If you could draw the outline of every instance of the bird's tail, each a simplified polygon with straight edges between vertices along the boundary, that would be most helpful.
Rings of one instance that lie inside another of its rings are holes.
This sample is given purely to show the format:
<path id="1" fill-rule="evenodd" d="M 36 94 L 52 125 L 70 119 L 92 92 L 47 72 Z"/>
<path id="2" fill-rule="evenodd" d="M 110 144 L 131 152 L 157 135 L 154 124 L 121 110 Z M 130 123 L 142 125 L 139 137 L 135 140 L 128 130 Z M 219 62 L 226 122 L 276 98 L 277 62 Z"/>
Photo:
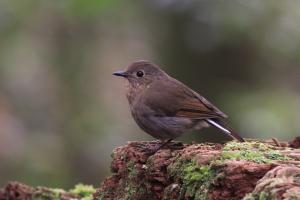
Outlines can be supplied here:
<path id="1" fill-rule="evenodd" d="M 207 122 L 211 125 L 219 129 L 227 135 L 234 139 L 238 140 L 240 142 L 245 142 L 245 140 L 235 132 L 231 129 L 227 127 L 227 126 L 215 119 L 206 119 Z"/>

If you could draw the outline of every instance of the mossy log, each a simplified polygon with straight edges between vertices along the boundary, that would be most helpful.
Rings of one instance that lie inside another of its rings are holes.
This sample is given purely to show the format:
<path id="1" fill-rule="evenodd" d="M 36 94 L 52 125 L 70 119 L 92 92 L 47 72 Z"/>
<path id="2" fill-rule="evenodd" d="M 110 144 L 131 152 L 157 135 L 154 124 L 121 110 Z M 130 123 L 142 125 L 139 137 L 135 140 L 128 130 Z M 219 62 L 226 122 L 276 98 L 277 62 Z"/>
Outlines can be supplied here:
<path id="1" fill-rule="evenodd" d="M 21 183 L 15 182 L 11 182 L 7 184 L 5 188 L 0 189 L 0 200 L 91 200 L 93 199 L 93 195 L 96 191 L 92 186 L 80 184 L 76 185 L 75 188 L 68 191 L 66 191 L 62 189 L 57 189 L 42 187 L 31 187 Z"/>
<path id="2" fill-rule="evenodd" d="M 93 200 L 190 200 L 194 199 L 199 200 L 203 199 L 230 200 L 242 199 L 247 200 L 255 200 L 282 199 L 289 200 L 300 199 L 300 148 L 300 137 L 289 143 L 280 143 L 276 139 L 268 142 L 254 141 L 248 141 L 244 143 L 231 142 L 224 144 L 185 144 L 174 142 L 153 154 L 153 150 L 158 146 L 160 142 L 130 142 L 126 145 L 115 149 L 112 155 L 111 176 L 105 179 L 97 190 L 90 186 L 80 185 L 69 191 L 40 187 L 33 188 L 16 182 L 9 183 L 6 187 L 0 190 L 0 200 Z"/>
<path id="3" fill-rule="evenodd" d="M 94 198 L 98 200 L 171 200 L 200 200 L 204 199 L 227 200 L 235 200 L 242 199 L 246 200 L 285 199 L 300 199 L 300 155 L 299 142 L 300 137 L 291 143 L 281 143 L 276 140 L 271 140 L 270 142 L 250 141 L 244 143 L 230 142 L 226 144 L 184 144 L 174 142 L 152 155 L 151 150 L 160 144 L 157 142 L 130 142 L 126 145 L 115 149 L 112 156 L 113 158 L 111 169 L 113 174 L 104 181 L 101 186 L 94 195 Z"/>

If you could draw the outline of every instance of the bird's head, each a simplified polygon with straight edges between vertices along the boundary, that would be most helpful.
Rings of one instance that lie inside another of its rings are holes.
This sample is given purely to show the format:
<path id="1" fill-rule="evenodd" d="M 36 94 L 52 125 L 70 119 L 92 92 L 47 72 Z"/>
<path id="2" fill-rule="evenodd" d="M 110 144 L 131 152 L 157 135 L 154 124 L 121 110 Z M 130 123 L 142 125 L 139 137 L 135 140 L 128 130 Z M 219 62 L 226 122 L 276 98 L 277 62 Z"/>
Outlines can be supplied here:
<path id="1" fill-rule="evenodd" d="M 165 76 L 167 76 L 158 66 L 148 61 L 142 60 L 138 61 L 136 61 L 129 65 L 125 71 L 118 71 L 114 73 L 113 74 L 113 75 L 122 77 L 126 78 L 129 82 L 130 86 L 134 87 L 145 86 L 146 86 L 156 80 L 161 78 Z"/>

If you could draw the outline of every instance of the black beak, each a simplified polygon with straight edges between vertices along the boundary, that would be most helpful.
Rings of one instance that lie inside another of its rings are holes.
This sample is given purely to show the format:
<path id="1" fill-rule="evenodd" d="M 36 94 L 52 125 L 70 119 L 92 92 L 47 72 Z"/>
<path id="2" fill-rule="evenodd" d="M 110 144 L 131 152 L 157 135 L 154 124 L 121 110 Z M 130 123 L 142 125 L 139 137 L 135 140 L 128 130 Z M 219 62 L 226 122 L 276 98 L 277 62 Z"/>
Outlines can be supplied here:
<path id="1" fill-rule="evenodd" d="M 127 76 L 126 72 L 122 71 L 116 71 L 118 72 L 114 72 L 113 75 L 117 76 L 126 77 Z"/>

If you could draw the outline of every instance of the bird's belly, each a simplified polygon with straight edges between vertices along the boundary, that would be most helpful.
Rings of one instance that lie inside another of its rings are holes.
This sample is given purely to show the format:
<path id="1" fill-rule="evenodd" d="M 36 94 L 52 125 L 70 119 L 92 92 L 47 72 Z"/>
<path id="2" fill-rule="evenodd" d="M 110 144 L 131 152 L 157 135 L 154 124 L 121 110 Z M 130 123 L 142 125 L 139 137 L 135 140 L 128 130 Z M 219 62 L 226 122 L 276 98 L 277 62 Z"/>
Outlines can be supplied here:
<path id="1" fill-rule="evenodd" d="M 145 115 L 141 116 L 132 114 L 134 115 L 133 116 L 140 128 L 155 138 L 164 140 L 165 139 L 174 139 L 178 137 L 185 132 L 189 131 L 190 130 L 195 126 L 195 122 L 187 118 L 177 117 L 166 117 L 151 115 Z"/>

